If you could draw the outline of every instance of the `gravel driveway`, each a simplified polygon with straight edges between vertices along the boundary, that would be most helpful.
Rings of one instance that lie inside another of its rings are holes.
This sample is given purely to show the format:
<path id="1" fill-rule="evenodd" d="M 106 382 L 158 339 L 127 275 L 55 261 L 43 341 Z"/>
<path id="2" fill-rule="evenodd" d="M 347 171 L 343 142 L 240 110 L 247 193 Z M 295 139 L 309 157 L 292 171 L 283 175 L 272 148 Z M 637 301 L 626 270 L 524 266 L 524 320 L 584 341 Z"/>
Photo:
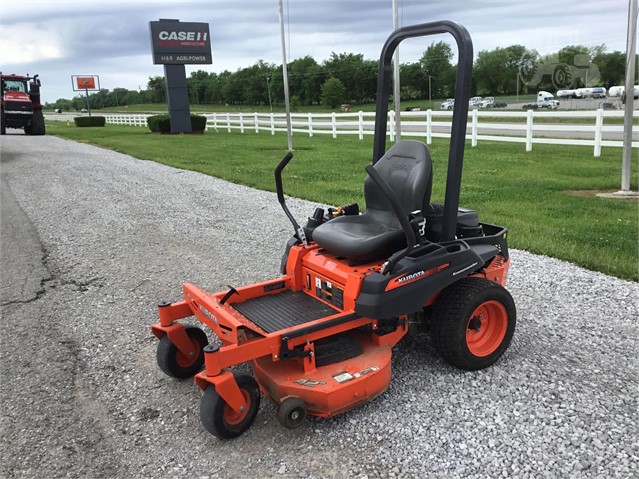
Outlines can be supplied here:
<path id="1" fill-rule="evenodd" d="M 0 477 L 14 477 L 370 478 L 527 477 L 629 477 L 638 473 L 639 457 L 637 422 L 637 353 L 639 285 L 522 251 L 513 251 L 509 287 L 518 307 L 518 326 L 510 350 L 492 369 L 468 374 L 451 368 L 437 356 L 425 334 L 403 339 L 393 357 L 393 380 L 387 392 L 370 404 L 330 420 L 312 419 L 295 431 L 283 430 L 275 416 L 275 406 L 265 400 L 251 430 L 234 441 L 219 441 L 202 429 L 199 419 L 199 389 L 190 381 L 174 381 L 160 372 L 155 362 L 156 339 L 150 333 L 159 300 L 178 300 L 184 280 L 214 291 L 275 276 L 283 247 L 291 229 L 274 195 L 51 136 L 33 137 L 11 134 L 1 138 L 2 226 L 1 446 Z M 314 204 L 291 199 L 291 210 L 300 220 L 312 212 Z"/>

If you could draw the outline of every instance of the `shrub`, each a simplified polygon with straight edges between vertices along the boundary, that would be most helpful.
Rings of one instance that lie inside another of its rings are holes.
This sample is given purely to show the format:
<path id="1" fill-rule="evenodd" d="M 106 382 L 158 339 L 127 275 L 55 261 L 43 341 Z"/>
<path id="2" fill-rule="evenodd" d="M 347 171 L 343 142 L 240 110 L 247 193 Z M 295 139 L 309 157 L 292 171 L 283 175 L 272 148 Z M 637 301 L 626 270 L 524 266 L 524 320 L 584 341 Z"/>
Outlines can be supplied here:
<path id="1" fill-rule="evenodd" d="M 204 131 L 206 127 L 206 124 L 207 120 L 206 116 L 200 115 L 196 115 L 192 114 L 190 118 L 191 118 L 192 130 L 195 131 Z"/>
<path id="2" fill-rule="evenodd" d="M 161 115 L 156 115 L 147 117 L 147 125 L 152 132 L 167 133 L 171 133 L 170 122 L 170 117 L 166 113 Z M 205 130 L 207 120 L 206 116 L 190 114 L 192 129 L 194 131 L 201 132 Z"/>
<path id="3" fill-rule="evenodd" d="M 106 123 L 106 118 L 102 116 L 84 116 L 80 117 L 74 117 L 74 122 L 76 127 L 104 127 Z"/>
<path id="4" fill-rule="evenodd" d="M 163 133 L 170 132 L 170 120 L 168 114 L 163 114 L 161 115 L 155 115 L 147 117 L 147 124 L 149 128 L 152 132 L 159 132 Z"/>

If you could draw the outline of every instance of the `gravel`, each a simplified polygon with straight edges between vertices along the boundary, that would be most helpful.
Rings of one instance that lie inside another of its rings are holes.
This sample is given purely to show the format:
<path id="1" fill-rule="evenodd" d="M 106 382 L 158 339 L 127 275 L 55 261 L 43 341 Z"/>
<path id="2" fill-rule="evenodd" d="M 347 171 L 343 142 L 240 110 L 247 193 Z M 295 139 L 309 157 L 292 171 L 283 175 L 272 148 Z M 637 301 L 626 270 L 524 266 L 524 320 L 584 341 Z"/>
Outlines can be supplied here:
<path id="1" fill-rule="evenodd" d="M 29 295 L 13 294 L 14 276 L 2 273 L 2 320 L 5 326 L 0 347 L 2 390 L 0 477 L 183 477 L 206 478 L 259 477 L 349 478 L 530 477 L 631 477 L 639 470 L 637 418 L 637 319 L 639 315 L 639 285 L 523 251 L 513 250 L 508 288 L 517 303 L 518 323 L 511 348 L 495 366 L 481 372 L 463 373 L 443 363 L 424 334 L 404 338 L 393 354 L 393 380 L 388 391 L 368 405 L 330 419 L 312 418 L 293 432 L 279 426 L 272 403 L 265 401 L 251 430 L 234 441 L 217 441 L 199 423 L 199 389 L 190 381 L 176 381 L 161 374 L 155 362 L 156 339 L 150 333 L 158 301 L 179 299 L 182 283 L 188 281 L 214 291 L 274 277 L 291 229 L 273 194 L 56 138 L 9 135 L 1 138 L 3 189 L 9 188 L 41 246 L 30 250 L 26 268 L 42 284 Z M 308 216 L 316 205 L 292 198 L 288 204 L 298 220 Z M 3 193 L 2 238 L 3 259 L 11 241 L 8 217 Z M 34 253 L 41 260 L 37 268 L 31 265 Z"/>

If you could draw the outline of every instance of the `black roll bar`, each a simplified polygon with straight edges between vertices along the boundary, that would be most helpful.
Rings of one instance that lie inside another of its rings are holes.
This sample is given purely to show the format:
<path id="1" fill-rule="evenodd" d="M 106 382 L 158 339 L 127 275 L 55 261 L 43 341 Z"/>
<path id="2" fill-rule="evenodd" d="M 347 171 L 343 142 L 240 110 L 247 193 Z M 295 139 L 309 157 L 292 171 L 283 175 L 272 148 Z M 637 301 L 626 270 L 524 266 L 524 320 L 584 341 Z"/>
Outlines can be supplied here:
<path id="1" fill-rule="evenodd" d="M 439 21 L 400 28 L 391 34 L 384 45 L 380 58 L 378 76 L 373 157 L 373 165 L 385 154 L 388 107 L 390 88 L 391 62 L 393 54 L 400 42 L 408 38 L 426 36 L 444 33 L 449 33 L 455 38 L 458 49 L 458 60 L 450 144 L 441 241 L 449 241 L 454 239 L 455 234 L 461 184 L 464 151 L 471 83 L 473 56 L 472 40 L 467 30 L 462 26 L 450 21 Z"/>

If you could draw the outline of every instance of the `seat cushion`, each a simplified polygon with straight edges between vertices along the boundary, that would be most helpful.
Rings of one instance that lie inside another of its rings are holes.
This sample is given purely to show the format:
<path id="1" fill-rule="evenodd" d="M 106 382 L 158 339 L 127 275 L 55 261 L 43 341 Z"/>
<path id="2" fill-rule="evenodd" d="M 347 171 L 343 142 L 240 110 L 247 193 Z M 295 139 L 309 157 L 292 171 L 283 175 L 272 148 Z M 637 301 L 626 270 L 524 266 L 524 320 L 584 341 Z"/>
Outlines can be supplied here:
<path id="1" fill-rule="evenodd" d="M 372 215 L 363 215 L 354 216 L 341 216 L 319 226 L 313 232 L 313 240 L 327 250 L 336 255 L 362 261 L 371 261 L 388 257 L 397 251 L 406 247 L 406 238 L 400 226 L 377 221 Z"/>

